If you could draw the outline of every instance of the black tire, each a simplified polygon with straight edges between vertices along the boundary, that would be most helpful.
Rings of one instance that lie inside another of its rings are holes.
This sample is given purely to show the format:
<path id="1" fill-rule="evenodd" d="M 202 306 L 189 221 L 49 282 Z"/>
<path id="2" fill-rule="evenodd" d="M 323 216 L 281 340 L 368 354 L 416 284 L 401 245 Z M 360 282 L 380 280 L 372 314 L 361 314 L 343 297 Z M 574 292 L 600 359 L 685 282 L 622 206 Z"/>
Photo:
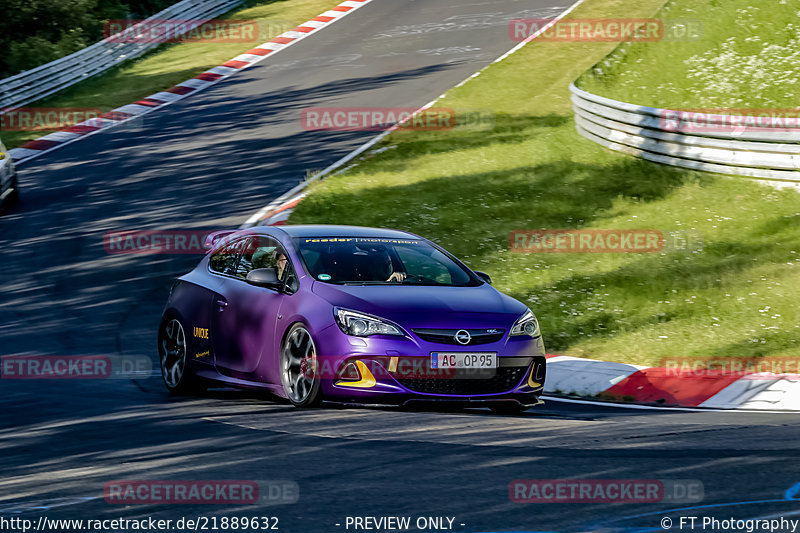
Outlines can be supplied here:
<path id="1" fill-rule="evenodd" d="M 521 414 L 529 409 L 529 407 L 515 402 L 497 402 L 489 405 L 490 410 L 495 414 L 508 416 Z"/>
<path id="2" fill-rule="evenodd" d="M 281 347 L 280 360 L 280 375 L 285 394 L 294 407 L 303 408 L 317 407 L 322 402 L 321 383 L 321 378 L 317 370 L 317 349 L 309 330 L 301 323 L 294 323 L 285 336 Z"/>
<path id="3" fill-rule="evenodd" d="M 164 321 L 159 332 L 159 360 L 163 382 L 172 395 L 189 395 L 203 393 L 207 387 L 206 383 L 191 373 L 188 367 L 188 344 L 186 340 L 185 329 L 179 319 L 172 317 Z"/>

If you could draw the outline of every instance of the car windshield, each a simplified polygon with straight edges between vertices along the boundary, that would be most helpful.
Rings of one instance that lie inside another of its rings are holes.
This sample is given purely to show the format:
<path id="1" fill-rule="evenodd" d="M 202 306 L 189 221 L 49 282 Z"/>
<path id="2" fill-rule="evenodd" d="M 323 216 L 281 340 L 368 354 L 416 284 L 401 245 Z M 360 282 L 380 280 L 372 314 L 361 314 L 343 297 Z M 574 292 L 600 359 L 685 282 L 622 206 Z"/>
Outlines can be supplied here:
<path id="1" fill-rule="evenodd" d="M 315 279 L 330 283 L 367 285 L 396 284 L 450 286 L 468 286 L 480 284 L 461 266 L 446 254 L 424 241 L 416 239 L 370 238 L 358 237 L 303 237 L 295 240 L 307 270 Z"/>

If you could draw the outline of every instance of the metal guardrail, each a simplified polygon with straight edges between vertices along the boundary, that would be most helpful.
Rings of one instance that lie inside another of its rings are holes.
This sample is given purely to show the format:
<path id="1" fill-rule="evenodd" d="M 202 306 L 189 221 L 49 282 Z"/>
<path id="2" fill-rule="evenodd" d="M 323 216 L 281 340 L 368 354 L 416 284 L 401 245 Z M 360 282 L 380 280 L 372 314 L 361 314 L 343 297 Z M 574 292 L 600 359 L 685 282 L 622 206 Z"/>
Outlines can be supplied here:
<path id="1" fill-rule="evenodd" d="M 678 121 L 670 121 L 671 117 L 679 117 L 682 112 L 636 105 L 617 101 L 587 92 L 571 84 L 570 88 L 577 130 L 580 135 L 608 148 L 659 163 L 703 171 L 800 184 L 800 128 L 751 127 L 710 129 L 699 133 L 685 131 Z M 705 124 L 729 124 L 754 118 L 697 113 Z M 673 128 L 664 128 L 669 123 L 678 124 Z"/>
<path id="2" fill-rule="evenodd" d="M 72 54 L 16 75 L 0 80 L 0 109 L 12 109 L 43 98 L 110 69 L 130 59 L 140 56 L 149 50 L 162 44 L 158 42 L 114 42 L 113 36 Z M 193 29 L 206 21 L 226 12 L 240 4 L 244 0 L 181 0 L 126 31 L 134 33 L 138 27 L 147 27 L 150 21 L 176 20 L 181 21 L 193 21 L 186 25 L 187 30 Z"/>

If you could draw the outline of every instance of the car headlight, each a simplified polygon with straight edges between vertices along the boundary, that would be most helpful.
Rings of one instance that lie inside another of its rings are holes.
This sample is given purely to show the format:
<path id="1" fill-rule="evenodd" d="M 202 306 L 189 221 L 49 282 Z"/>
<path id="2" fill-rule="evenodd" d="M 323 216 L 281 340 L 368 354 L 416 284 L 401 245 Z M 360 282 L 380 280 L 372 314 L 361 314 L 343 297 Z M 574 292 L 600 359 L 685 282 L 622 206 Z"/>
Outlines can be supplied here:
<path id="1" fill-rule="evenodd" d="M 371 315 L 341 308 L 334 308 L 335 319 L 339 327 L 345 334 L 362 337 L 374 335 L 394 335 L 403 336 L 404 334 L 398 326 L 384 319 Z"/>
<path id="2" fill-rule="evenodd" d="M 511 329 L 509 336 L 515 336 L 526 335 L 532 337 L 536 337 L 540 336 L 540 330 L 538 321 L 532 311 L 529 308 L 515 323 Z"/>

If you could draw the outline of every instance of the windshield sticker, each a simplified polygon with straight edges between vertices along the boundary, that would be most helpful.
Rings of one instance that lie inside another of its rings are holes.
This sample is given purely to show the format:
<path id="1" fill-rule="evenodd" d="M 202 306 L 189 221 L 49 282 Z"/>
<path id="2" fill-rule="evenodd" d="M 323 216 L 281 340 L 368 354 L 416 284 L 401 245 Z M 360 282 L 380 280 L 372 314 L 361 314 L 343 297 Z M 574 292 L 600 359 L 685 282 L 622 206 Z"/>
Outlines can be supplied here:
<path id="1" fill-rule="evenodd" d="M 319 280 L 326 281 L 330 280 L 332 278 L 331 275 L 327 274 L 319 274 L 318 277 Z"/>
<path id="2" fill-rule="evenodd" d="M 372 243 L 401 244 L 420 244 L 421 241 L 417 240 L 392 239 L 388 238 L 307 238 L 302 242 L 307 243 Z"/>

